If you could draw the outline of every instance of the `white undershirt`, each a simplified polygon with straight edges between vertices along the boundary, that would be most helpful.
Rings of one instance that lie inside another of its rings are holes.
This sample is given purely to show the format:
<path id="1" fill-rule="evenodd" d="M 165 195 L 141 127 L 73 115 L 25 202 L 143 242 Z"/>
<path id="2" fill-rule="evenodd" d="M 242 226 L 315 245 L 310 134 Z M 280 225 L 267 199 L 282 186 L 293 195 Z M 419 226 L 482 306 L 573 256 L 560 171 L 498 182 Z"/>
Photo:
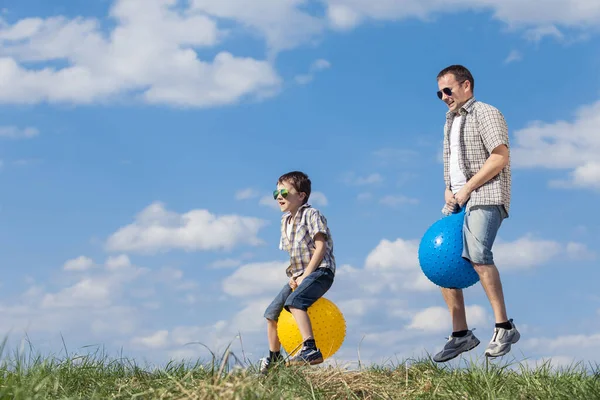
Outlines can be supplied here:
<path id="1" fill-rule="evenodd" d="M 466 177 L 460 168 L 459 161 L 460 142 L 459 140 L 461 120 L 462 120 L 463 116 L 456 116 L 452 124 L 450 139 L 450 163 L 449 167 L 451 187 L 452 192 L 455 194 L 466 184 Z"/>
<path id="2" fill-rule="evenodd" d="M 293 224 L 293 220 L 294 219 L 290 218 L 289 219 L 286 223 L 286 231 L 288 239 L 289 240 L 291 239 L 291 235 Z"/>

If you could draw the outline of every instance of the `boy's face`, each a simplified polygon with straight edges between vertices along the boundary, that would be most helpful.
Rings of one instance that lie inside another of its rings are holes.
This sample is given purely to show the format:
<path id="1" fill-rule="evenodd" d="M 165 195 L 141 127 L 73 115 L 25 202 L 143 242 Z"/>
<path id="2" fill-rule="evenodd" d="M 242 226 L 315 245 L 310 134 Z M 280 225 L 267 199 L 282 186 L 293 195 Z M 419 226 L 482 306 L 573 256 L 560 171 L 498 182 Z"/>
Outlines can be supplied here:
<path id="1" fill-rule="evenodd" d="M 302 205 L 305 197 L 305 193 L 299 193 L 292 185 L 287 182 L 278 183 L 277 188 L 278 193 L 277 194 L 276 200 L 278 203 L 282 212 L 291 212 L 293 215 Z M 287 191 L 287 195 L 285 195 L 285 191 Z"/>

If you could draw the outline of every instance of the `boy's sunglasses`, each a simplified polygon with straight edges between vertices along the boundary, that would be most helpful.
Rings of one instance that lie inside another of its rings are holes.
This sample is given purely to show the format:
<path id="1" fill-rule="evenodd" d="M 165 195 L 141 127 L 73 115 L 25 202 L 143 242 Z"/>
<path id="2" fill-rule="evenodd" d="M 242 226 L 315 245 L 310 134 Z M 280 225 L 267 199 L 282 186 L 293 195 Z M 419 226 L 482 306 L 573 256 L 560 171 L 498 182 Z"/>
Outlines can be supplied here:
<path id="1" fill-rule="evenodd" d="M 287 189 L 284 188 L 279 190 L 274 190 L 273 194 L 273 198 L 275 199 L 279 198 L 278 197 L 280 193 L 282 197 L 285 198 L 288 196 L 289 192 Z"/>

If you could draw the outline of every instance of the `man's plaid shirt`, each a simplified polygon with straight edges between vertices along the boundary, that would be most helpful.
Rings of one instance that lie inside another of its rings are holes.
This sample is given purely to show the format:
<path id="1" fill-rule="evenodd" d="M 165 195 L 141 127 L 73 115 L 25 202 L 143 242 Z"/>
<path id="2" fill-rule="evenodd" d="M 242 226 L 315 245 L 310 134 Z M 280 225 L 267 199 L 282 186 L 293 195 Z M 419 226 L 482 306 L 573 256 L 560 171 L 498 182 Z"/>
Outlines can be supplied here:
<path id="1" fill-rule="evenodd" d="M 471 98 L 458 112 L 463 116 L 460 131 L 460 143 L 459 164 L 461 169 L 468 181 L 481 169 L 493 150 L 498 146 L 504 144 L 509 147 L 508 129 L 507 124 L 501 112 L 494 107 Z M 510 208 L 511 188 L 511 171 L 509 163 L 500 173 L 472 192 L 468 204 L 469 208 L 476 205 L 503 205 L 507 214 Z M 446 117 L 446 122 L 444 130 L 444 144 L 443 148 L 444 176 L 446 188 L 450 189 L 450 175 L 449 171 L 450 149 L 450 135 L 455 113 L 448 110 Z M 443 211 L 446 215 L 452 212 L 445 206 Z"/>
<path id="2" fill-rule="evenodd" d="M 299 209 L 293 222 L 290 236 L 288 239 L 286 228 L 288 219 L 292 217 L 290 213 L 286 213 L 282 216 L 281 227 L 281 236 L 279 248 L 290 253 L 290 264 L 286 271 L 287 276 L 292 277 L 296 277 L 302 275 L 307 267 L 316 249 L 314 239 L 315 235 L 320 232 L 324 234 L 327 247 L 323 258 L 320 264 L 317 268 L 322 267 L 329 268 L 335 273 L 336 266 L 333 251 L 333 241 L 328 227 L 326 218 L 316 209 L 307 204 L 303 204 Z"/>

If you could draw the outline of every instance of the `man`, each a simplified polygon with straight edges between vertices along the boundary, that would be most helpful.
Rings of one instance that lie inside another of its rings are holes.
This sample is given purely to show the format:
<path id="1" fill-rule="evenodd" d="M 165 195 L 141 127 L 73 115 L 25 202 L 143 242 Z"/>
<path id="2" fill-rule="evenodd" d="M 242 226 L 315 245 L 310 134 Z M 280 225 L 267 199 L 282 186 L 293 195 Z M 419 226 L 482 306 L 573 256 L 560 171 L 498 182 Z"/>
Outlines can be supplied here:
<path id="1" fill-rule="evenodd" d="M 478 274 L 494 313 L 496 323 L 491 341 L 485 351 L 487 357 L 503 356 L 509 352 L 512 345 L 521 337 L 512 320 L 508 320 L 498 268 L 494 264 L 492 246 L 501 223 L 508 215 L 510 204 L 511 178 L 507 122 L 499 110 L 474 98 L 474 80 L 469 70 L 462 65 L 452 65 L 442 70 L 437 77 L 439 91 L 438 96 L 448 107 L 444 132 L 443 157 L 444 161 L 445 205 L 442 212 L 447 215 L 466 206 L 463 230 L 463 257 L 469 260 Z M 442 350 L 433 357 L 435 362 L 445 362 L 477 346 L 480 342 L 467 325 L 463 293 L 461 289 L 440 288 L 452 318 L 453 332 Z"/>

